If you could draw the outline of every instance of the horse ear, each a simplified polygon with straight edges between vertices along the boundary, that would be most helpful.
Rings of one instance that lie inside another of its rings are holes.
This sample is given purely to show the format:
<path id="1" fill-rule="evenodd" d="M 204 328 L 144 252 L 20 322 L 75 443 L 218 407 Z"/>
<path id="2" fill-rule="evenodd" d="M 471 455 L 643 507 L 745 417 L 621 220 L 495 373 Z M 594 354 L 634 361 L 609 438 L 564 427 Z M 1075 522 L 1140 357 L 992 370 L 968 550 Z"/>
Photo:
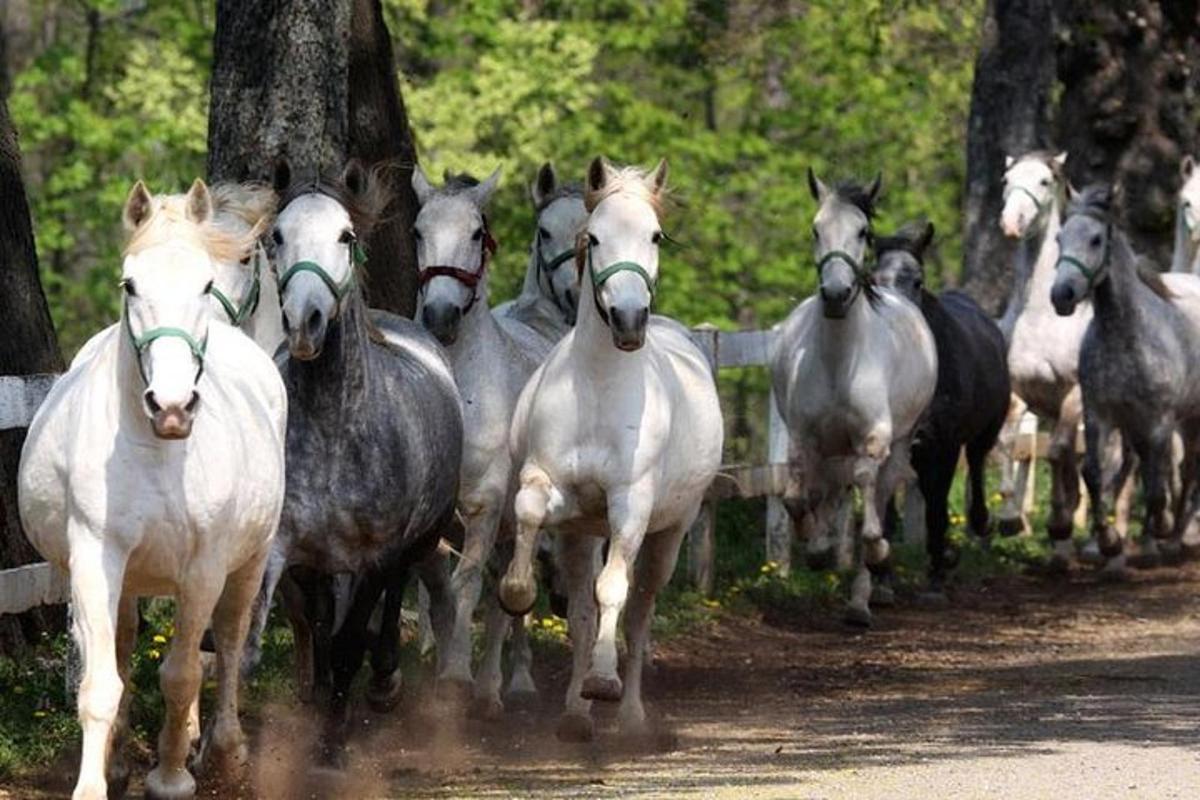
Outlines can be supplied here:
<path id="1" fill-rule="evenodd" d="M 356 158 L 350 158 L 343 169 L 342 180 L 352 195 L 360 196 L 366 192 L 369 179 L 366 170 L 361 162 Z"/>
<path id="2" fill-rule="evenodd" d="M 547 160 L 539 169 L 536 177 L 530 188 L 532 198 L 534 205 L 540 207 L 553 193 L 557 188 L 558 182 L 556 173 L 552 164 Z"/>
<path id="3" fill-rule="evenodd" d="M 606 160 L 603 156 L 598 156 L 590 163 L 587 175 L 587 184 L 588 190 L 593 192 L 601 190 L 606 184 L 608 180 L 610 169 Z"/>
<path id="4" fill-rule="evenodd" d="M 434 187 L 429 181 L 420 165 L 416 164 L 413 169 L 411 183 L 420 205 L 424 205 L 427 200 L 434 192 Z"/>
<path id="5" fill-rule="evenodd" d="M 666 186 L 669 170 L 666 158 L 662 158 L 656 167 L 653 174 L 653 180 L 654 194 L 659 195 L 663 192 Z"/>
<path id="6" fill-rule="evenodd" d="M 1192 156 L 1189 154 L 1183 157 L 1180 166 L 1180 170 L 1181 176 L 1185 182 L 1191 178 L 1195 168 L 1195 162 Z"/>
<path id="7" fill-rule="evenodd" d="M 813 199 L 819 203 L 821 203 L 828 192 L 826 185 L 817 177 L 811 165 L 807 171 L 808 186 Z"/>
<path id="8" fill-rule="evenodd" d="M 867 195 L 873 203 L 877 198 L 881 189 L 882 181 L 882 176 L 881 172 L 877 172 L 875 177 L 871 184 L 867 188 Z"/>
<path id="9" fill-rule="evenodd" d="M 281 157 L 275 161 L 272 177 L 272 185 L 277 194 L 282 195 L 291 183 L 292 175 L 290 163 L 286 157 Z"/>
<path id="10" fill-rule="evenodd" d="M 152 212 L 153 201 L 152 196 L 143 181 L 138 180 L 132 188 L 127 198 L 122 215 L 123 224 L 127 231 L 132 232 L 146 220 Z"/>
<path id="11" fill-rule="evenodd" d="M 501 172 L 501 167 L 497 166 L 488 178 L 476 186 L 471 189 L 473 195 L 478 206 L 482 207 L 486 205 L 497 188 Z"/>
<path id="12" fill-rule="evenodd" d="M 1011 155 L 1005 155 L 1005 171 L 1009 170 L 1016 163 L 1016 159 Z"/>
<path id="13" fill-rule="evenodd" d="M 213 217 L 213 201 L 207 186 L 202 179 L 196 178 L 185 198 L 185 217 L 196 224 L 203 224 Z"/>
<path id="14" fill-rule="evenodd" d="M 915 243 L 916 249 L 922 258 L 925 252 L 932 242 L 935 232 L 934 224 L 930 221 L 926 221 Z"/>
<path id="15" fill-rule="evenodd" d="M 1073 185 L 1068 182 L 1067 186 L 1068 198 L 1070 202 L 1078 202 L 1081 198 L 1081 193 L 1077 191 Z"/>
<path id="16" fill-rule="evenodd" d="M 1057 168 L 1060 169 L 1065 165 L 1068 155 L 1066 151 L 1063 151 L 1052 157 L 1052 161 Z"/>

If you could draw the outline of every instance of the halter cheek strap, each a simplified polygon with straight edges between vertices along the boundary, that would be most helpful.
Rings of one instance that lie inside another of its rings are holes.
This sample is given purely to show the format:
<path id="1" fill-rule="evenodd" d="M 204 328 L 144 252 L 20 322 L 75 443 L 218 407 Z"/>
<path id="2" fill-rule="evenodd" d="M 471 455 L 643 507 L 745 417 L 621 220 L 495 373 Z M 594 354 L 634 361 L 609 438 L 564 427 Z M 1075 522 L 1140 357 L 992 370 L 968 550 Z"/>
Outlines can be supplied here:
<path id="1" fill-rule="evenodd" d="M 128 300 L 126 298 L 124 312 L 122 316 L 124 329 L 135 353 L 138 369 L 144 383 L 150 385 L 143 361 L 144 354 L 155 340 L 166 338 L 177 338 L 183 340 L 188 346 L 197 364 L 197 368 L 194 383 L 198 382 L 204 371 L 207 342 L 207 333 L 203 340 L 198 340 L 187 331 L 179 327 L 165 326 L 153 328 L 138 335 L 134 333 L 130 320 Z"/>
<path id="2" fill-rule="evenodd" d="M 622 261 L 614 263 L 597 272 L 592 261 L 592 246 L 588 244 L 588 271 L 593 287 L 593 301 L 596 309 L 606 326 L 611 326 L 608 314 L 602 307 L 599 300 L 599 294 L 604 284 L 612 277 L 620 272 L 632 272 L 640 277 L 644 282 L 650 294 L 650 301 L 652 306 L 656 296 L 656 286 L 654 280 L 642 265 L 632 261 Z"/>
<path id="3" fill-rule="evenodd" d="M 218 301 L 228 317 L 230 324 L 239 328 L 256 310 L 260 299 L 261 291 L 261 260 L 262 254 L 261 247 L 256 247 L 253 259 L 253 271 L 251 284 L 241 302 L 235 306 L 229 298 L 215 285 L 210 292 Z"/>
<path id="4" fill-rule="evenodd" d="M 491 258 L 498 249 L 498 244 L 490 232 L 485 214 L 482 218 L 482 243 L 479 268 L 474 272 L 455 266 L 439 265 L 429 266 L 421 269 L 419 279 L 421 292 L 424 292 L 427 284 L 436 277 L 449 277 L 459 282 L 471 290 L 471 297 L 463 312 L 463 316 L 470 312 L 478 298 L 478 285 L 482 281 Z"/>
<path id="5" fill-rule="evenodd" d="M 313 261 L 303 261 L 297 262 L 287 269 L 278 279 L 279 292 L 281 296 L 292 279 L 298 274 L 304 272 L 309 272 L 316 275 L 325 284 L 339 304 L 349 292 L 354 285 L 356 268 L 366 263 L 366 254 L 355 238 L 350 244 L 349 256 L 350 266 L 345 280 L 339 283 L 319 264 Z"/>
<path id="6" fill-rule="evenodd" d="M 1064 264 L 1074 267 L 1086 278 L 1088 291 L 1090 291 L 1101 276 L 1107 263 L 1110 251 L 1111 231 L 1111 223 L 1106 229 L 1103 255 L 1097 267 L 1090 267 L 1080 260 L 1070 255 L 1061 254 L 1056 265 L 1056 269 Z"/>
<path id="7" fill-rule="evenodd" d="M 541 237 L 540 232 L 534 245 L 536 266 L 538 274 L 539 285 L 544 274 L 550 279 L 550 296 L 556 307 L 565 314 L 569 312 L 565 307 L 553 288 L 552 277 L 554 272 L 564 263 L 574 258 L 576 251 L 572 248 L 560 252 L 547 262 L 544 258 L 541 247 Z"/>

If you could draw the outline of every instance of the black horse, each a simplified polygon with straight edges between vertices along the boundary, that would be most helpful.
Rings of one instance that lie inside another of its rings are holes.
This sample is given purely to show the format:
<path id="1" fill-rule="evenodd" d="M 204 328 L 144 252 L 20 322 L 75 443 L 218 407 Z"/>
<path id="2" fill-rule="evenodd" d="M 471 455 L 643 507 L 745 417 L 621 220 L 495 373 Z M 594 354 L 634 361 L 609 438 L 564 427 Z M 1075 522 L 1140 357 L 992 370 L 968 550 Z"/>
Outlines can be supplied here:
<path id="1" fill-rule="evenodd" d="M 904 227 L 894 235 L 877 238 L 875 282 L 896 289 L 919 307 L 935 338 L 939 363 L 935 396 L 913 439 L 912 462 L 924 500 L 928 551 L 930 559 L 929 591 L 941 593 L 947 569 L 946 531 L 948 526 L 947 499 L 961 452 L 965 445 L 969 477 L 968 520 L 971 531 L 979 538 L 987 536 L 989 523 L 984 492 L 985 458 L 994 445 L 1007 415 L 1010 393 L 1005 341 L 999 328 L 969 295 L 951 290 L 935 296 L 924 288 L 923 256 L 934 235 L 932 223 Z M 896 521 L 896 512 L 891 506 L 885 520 L 885 533 L 890 540 Z"/>

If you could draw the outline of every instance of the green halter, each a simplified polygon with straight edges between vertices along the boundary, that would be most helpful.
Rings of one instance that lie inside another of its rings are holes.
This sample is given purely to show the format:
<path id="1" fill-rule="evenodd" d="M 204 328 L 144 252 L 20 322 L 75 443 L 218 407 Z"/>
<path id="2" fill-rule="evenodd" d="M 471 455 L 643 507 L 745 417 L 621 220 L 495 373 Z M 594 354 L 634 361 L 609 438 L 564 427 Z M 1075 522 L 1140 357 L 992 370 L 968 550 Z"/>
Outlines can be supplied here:
<path id="1" fill-rule="evenodd" d="M 1103 255 L 1097 267 L 1090 267 L 1075 257 L 1061 253 L 1055 266 L 1056 270 L 1064 264 L 1074 267 L 1087 279 L 1087 289 L 1090 291 L 1102 273 L 1109 257 L 1112 228 L 1110 223 L 1106 229 Z"/>
<path id="2" fill-rule="evenodd" d="M 144 354 L 155 340 L 166 338 L 178 338 L 186 343 L 198 365 L 195 379 L 197 383 L 204 371 L 207 342 L 207 333 L 204 339 L 199 341 L 184 329 L 171 326 L 164 326 L 153 328 L 138 335 L 134 333 L 129 316 L 128 298 L 126 298 L 124 311 L 122 315 L 123 325 L 129 340 L 135 352 L 138 368 L 144 383 L 149 384 L 143 361 Z"/>
<path id="3" fill-rule="evenodd" d="M 871 274 L 865 270 L 862 264 L 847 252 L 839 250 L 830 250 L 823 255 L 818 262 L 817 267 L 819 281 L 825 267 L 830 261 L 840 260 L 850 266 L 855 276 L 852 295 L 847 303 L 847 307 L 855 301 L 863 286 L 871 281 Z"/>
<path id="4" fill-rule="evenodd" d="M 211 294 L 218 300 L 226 314 L 231 325 L 239 327 L 254 313 L 259 303 L 261 292 L 261 252 L 257 247 L 253 258 L 254 262 L 252 282 L 241 302 L 236 307 L 232 302 L 220 289 L 214 286 L 211 290 Z"/>
<path id="5" fill-rule="evenodd" d="M 290 280 L 301 272 L 310 272 L 318 276 L 331 292 L 338 303 L 343 299 L 353 286 L 355 278 L 355 266 L 360 266 L 366 262 L 366 255 L 356 239 L 350 243 L 350 256 L 351 268 L 344 282 L 338 283 L 324 268 L 314 261 L 301 261 L 294 264 L 281 275 L 278 281 L 279 291 L 281 296 Z"/>
<path id="6" fill-rule="evenodd" d="M 607 313 L 601 306 L 599 299 L 599 293 L 605 283 L 612 277 L 621 272 L 633 272 L 642 278 L 650 294 L 651 304 L 653 304 L 656 294 L 655 282 L 643 266 L 633 261 L 620 261 L 609 265 L 599 272 L 595 271 L 592 259 L 592 248 L 589 243 L 588 250 L 588 271 L 593 287 L 593 300 L 596 308 L 606 325 L 610 324 Z"/>
<path id="7" fill-rule="evenodd" d="M 1044 209 L 1044 203 L 1026 187 L 1018 185 L 1014 185 L 1005 192 L 1002 199 L 1005 203 L 1014 192 L 1020 192 L 1026 195 L 1033 203 L 1037 211 L 1037 215 L 1040 217 Z"/>
<path id="8" fill-rule="evenodd" d="M 562 302 L 553 288 L 552 280 L 554 271 L 564 263 L 572 259 L 575 255 L 575 250 L 571 248 L 560 252 L 547 262 L 543 256 L 541 246 L 541 234 L 538 233 L 534 246 L 539 285 L 543 274 L 550 277 L 550 296 L 557 308 L 564 313 L 568 313 L 568 309 L 564 308 Z"/>

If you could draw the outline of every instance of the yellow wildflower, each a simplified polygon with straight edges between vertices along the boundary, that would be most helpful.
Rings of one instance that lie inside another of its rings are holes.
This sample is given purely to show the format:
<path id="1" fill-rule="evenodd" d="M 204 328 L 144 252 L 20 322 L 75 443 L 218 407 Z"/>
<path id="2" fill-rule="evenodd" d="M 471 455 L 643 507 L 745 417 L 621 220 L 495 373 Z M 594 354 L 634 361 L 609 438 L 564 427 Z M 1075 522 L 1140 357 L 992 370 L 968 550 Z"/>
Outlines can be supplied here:
<path id="1" fill-rule="evenodd" d="M 44 710 L 39 709 L 33 712 L 33 716 L 36 718 L 44 718 L 48 713 Z"/>
<path id="2" fill-rule="evenodd" d="M 152 637 L 152 641 L 157 644 L 167 644 L 167 638 L 161 634 L 157 634 Z"/>
<path id="3" fill-rule="evenodd" d="M 147 655 L 151 660 L 157 660 L 161 657 L 161 653 L 158 649 L 154 648 L 148 650 Z"/>

